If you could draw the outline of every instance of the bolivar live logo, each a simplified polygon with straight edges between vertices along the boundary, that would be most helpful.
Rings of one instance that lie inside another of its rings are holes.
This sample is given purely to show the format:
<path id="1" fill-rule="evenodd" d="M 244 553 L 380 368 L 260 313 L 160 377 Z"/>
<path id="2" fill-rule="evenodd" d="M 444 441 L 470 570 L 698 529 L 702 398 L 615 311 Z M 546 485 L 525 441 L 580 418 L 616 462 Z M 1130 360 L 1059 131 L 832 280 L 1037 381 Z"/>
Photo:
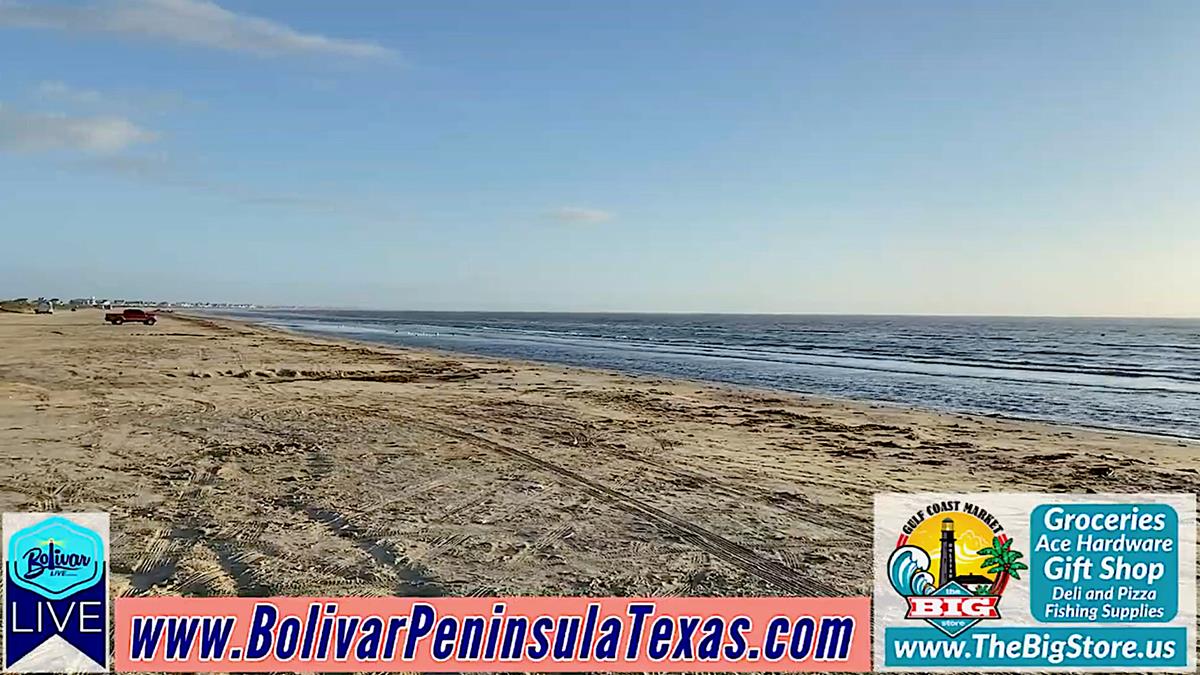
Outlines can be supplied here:
<path id="1" fill-rule="evenodd" d="M 956 500 L 931 503 L 913 514 L 905 524 L 887 564 L 888 578 L 892 586 L 908 602 L 905 619 L 925 621 L 951 638 L 957 638 L 981 621 L 1000 619 L 1000 600 L 1011 579 L 1020 579 L 1019 571 L 1028 567 L 1020 560 L 1024 555 L 1013 548 L 1013 541 L 1005 532 L 998 519 L 980 506 Z"/>
<path id="2" fill-rule="evenodd" d="M 108 514 L 53 514 L 5 513 L 3 517 L 5 593 L 4 614 L 4 669 L 9 672 L 106 672 L 108 667 L 108 575 L 107 564 Z"/>

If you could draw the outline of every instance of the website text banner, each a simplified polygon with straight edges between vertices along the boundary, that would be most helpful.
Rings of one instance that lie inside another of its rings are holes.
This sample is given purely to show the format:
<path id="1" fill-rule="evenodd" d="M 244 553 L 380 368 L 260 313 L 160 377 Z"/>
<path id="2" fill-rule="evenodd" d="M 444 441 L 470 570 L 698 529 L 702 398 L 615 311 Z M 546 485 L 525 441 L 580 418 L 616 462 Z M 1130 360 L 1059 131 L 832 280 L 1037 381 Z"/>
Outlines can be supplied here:
<path id="1" fill-rule="evenodd" d="M 878 670 L 988 670 L 1193 672 L 1196 664 L 1196 499 L 1192 494 L 1047 494 L 1019 493 L 931 494 L 877 494 L 875 504 L 874 664 Z"/>
<path id="2" fill-rule="evenodd" d="M 588 598 L 566 597 L 459 598 L 183 598 L 118 598 L 116 605 L 116 669 L 123 672 L 368 671 L 442 672 L 691 671 L 870 671 L 870 598 Z"/>

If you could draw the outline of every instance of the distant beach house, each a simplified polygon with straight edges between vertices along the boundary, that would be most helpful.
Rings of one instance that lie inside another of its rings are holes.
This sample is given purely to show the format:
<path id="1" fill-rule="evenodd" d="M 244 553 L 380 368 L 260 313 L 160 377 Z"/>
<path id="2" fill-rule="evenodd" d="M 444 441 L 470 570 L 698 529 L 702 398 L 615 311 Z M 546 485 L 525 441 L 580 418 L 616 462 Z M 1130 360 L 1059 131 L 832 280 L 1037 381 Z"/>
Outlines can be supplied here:
<path id="1" fill-rule="evenodd" d="M 989 588 L 993 585 L 993 580 L 985 576 L 977 574 L 969 574 L 955 576 L 953 580 L 969 591 L 973 593 L 980 587 Z"/>

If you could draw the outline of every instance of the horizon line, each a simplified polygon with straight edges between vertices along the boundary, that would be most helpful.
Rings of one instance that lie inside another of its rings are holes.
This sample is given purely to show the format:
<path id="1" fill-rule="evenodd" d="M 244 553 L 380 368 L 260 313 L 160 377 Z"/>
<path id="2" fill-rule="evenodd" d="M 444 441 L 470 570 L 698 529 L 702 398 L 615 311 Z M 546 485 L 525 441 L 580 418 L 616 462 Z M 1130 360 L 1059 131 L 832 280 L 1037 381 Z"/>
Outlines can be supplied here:
<path id="1" fill-rule="evenodd" d="M 243 311 L 266 310 L 361 311 L 367 312 L 541 314 L 655 315 L 704 316 L 815 316 L 838 317 L 913 317 L 936 318 L 1057 319 L 1200 320 L 1200 314 L 1188 315 L 1177 314 L 1161 315 L 1100 314 L 1018 314 L 954 312 L 949 313 L 929 312 L 832 312 L 810 311 L 717 311 L 671 310 L 507 309 L 431 309 L 391 308 L 345 305 L 312 305 L 239 301 L 186 300 L 182 301 L 148 301 L 133 295 L 118 300 L 144 300 L 133 304 L 145 306 L 168 306 L 184 309 L 239 309 Z M 0 298 L 0 302 L 9 302 L 18 298 Z M 35 299 L 26 295 L 25 300 L 30 303 Z M 132 306 L 126 302 L 119 302 L 123 306 Z M 189 307 L 178 307 L 182 304 L 193 305 Z M 217 305 L 208 307 L 194 305 Z"/>
<path id="2" fill-rule="evenodd" d="M 782 311 L 776 312 L 748 311 L 634 310 L 543 310 L 533 309 L 511 310 L 485 309 L 405 309 L 327 305 L 300 305 L 241 303 L 217 303 L 230 305 L 239 304 L 254 305 L 247 311 L 262 310 L 363 311 L 367 312 L 440 313 L 546 314 L 653 315 L 704 316 L 814 316 L 837 317 L 902 317 L 925 318 L 998 318 L 1021 319 L 1122 319 L 1145 320 L 1200 320 L 1200 315 L 1134 315 L 1112 314 L 1014 314 L 958 313 L 882 312 L 828 312 Z"/>

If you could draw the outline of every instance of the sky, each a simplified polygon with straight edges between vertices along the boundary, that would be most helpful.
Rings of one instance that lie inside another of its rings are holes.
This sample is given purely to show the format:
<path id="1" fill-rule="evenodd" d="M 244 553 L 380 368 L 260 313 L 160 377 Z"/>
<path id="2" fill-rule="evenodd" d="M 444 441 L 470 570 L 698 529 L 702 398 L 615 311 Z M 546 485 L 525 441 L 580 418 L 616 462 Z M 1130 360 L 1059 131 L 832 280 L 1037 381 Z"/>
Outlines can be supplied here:
<path id="1" fill-rule="evenodd" d="M 0 0 L 0 296 L 121 297 L 391 309 L 1200 316 L 1200 2 L 1086 2 L 715 0 L 464 0 L 388 2 L 369 0 Z"/>

